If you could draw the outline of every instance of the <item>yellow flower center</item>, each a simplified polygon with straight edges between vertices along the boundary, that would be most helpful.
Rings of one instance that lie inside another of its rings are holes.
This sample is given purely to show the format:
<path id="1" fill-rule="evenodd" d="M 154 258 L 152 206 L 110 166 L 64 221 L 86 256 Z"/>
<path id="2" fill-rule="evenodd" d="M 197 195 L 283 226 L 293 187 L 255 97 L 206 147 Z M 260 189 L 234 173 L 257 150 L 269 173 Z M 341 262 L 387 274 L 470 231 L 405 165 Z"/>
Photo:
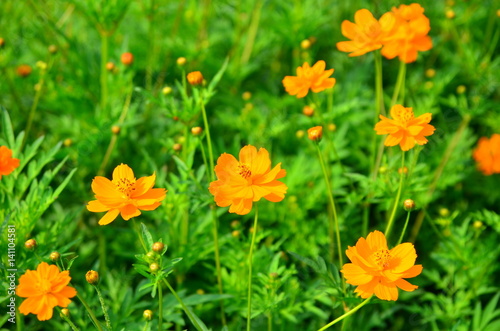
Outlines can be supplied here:
<path id="1" fill-rule="evenodd" d="M 388 267 L 392 257 L 387 249 L 381 249 L 373 253 L 373 258 L 375 262 L 379 267 L 384 268 Z"/>
<path id="2" fill-rule="evenodd" d="M 400 122 L 405 125 L 411 120 L 414 119 L 414 113 L 412 109 L 413 108 L 406 108 L 402 107 L 395 111 L 393 115 L 394 119 Z"/>
<path id="3" fill-rule="evenodd" d="M 50 292 L 51 288 L 51 283 L 49 280 L 45 279 L 40 279 L 38 283 L 37 282 L 37 287 L 41 293 L 46 294 Z"/>
<path id="4" fill-rule="evenodd" d="M 243 163 L 240 163 L 238 166 L 238 174 L 242 176 L 245 179 L 249 178 L 252 174 L 249 166 Z"/>
<path id="5" fill-rule="evenodd" d="M 115 184 L 120 192 L 121 192 L 128 196 L 135 190 L 135 180 L 130 180 L 126 178 L 120 178 L 119 180 L 115 182 Z"/>

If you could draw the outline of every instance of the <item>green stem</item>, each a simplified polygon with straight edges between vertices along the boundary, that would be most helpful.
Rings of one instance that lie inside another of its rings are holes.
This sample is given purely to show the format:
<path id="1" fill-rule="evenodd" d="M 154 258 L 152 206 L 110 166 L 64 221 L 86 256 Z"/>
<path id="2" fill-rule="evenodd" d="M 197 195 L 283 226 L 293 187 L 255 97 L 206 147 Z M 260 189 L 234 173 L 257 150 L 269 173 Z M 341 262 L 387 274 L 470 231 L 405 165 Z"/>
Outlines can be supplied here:
<path id="1" fill-rule="evenodd" d="M 99 331 L 103 331 L 103 330 L 100 324 L 95 315 L 91 309 L 86 301 L 77 293 L 77 297 L 81 302 L 82 303 L 89 314 L 94 323 L 96 327 Z"/>
<path id="2" fill-rule="evenodd" d="M 329 225 L 330 247 L 331 260 L 333 263 L 334 249 L 334 226 L 335 228 L 338 250 L 339 266 L 343 267 L 342 248 L 340 236 L 339 223 L 334 199 L 331 185 L 324 160 L 318 143 L 316 140 L 316 146 L 320 163 L 322 168 L 323 173 L 327 188 L 329 200 L 331 207 L 333 215 L 333 219 L 329 216 Z M 344 294 L 345 292 L 345 284 L 343 279 L 342 283 Z"/>
<path id="3" fill-rule="evenodd" d="M 61 318 L 63 318 L 69 325 L 73 331 L 77 331 L 79 330 L 70 319 L 70 318 L 63 314 L 62 313 L 62 309 L 60 307 L 56 306 L 56 307 L 60 314 Z"/>
<path id="4" fill-rule="evenodd" d="M 108 59 L 108 35 L 106 31 L 100 31 L 101 37 L 101 71 L 100 75 L 101 91 L 101 114 L 107 115 L 106 107 L 107 107 L 108 86 L 107 85 L 107 72 L 106 66 Z"/>
<path id="5" fill-rule="evenodd" d="M 44 81 L 45 71 L 42 71 L 40 79 L 37 85 L 37 89 L 35 95 L 34 100 L 31 107 L 27 123 L 25 130 L 25 134 L 22 145 L 21 149 L 25 144 L 28 138 L 30 130 L 31 130 L 32 124 L 41 95 L 43 87 Z"/>
<path id="6" fill-rule="evenodd" d="M 401 101 L 401 104 L 404 103 L 404 89 L 406 70 L 406 64 L 404 61 L 400 61 L 400 66 L 396 84 L 393 96 L 391 102 L 391 106 L 394 106 L 397 102 L 399 98 Z M 401 98 L 398 97 L 401 93 Z"/>
<path id="7" fill-rule="evenodd" d="M 375 74 L 376 97 L 376 111 L 375 124 L 378 120 L 378 117 L 380 114 L 385 115 L 385 110 L 383 96 L 383 81 L 382 64 L 382 60 L 380 51 L 376 51 L 374 54 L 375 60 L 375 69 L 376 75 Z"/>
<path id="8" fill-rule="evenodd" d="M 257 231 L 258 221 L 258 207 L 259 206 L 255 205 L 255 214 L 254 221 L 253 230 L 250 248 L 248 262 L 249 266 L 248 283 L 248 294 L 247 317 L 247 331 L 251 331 L 251 312 L 252 290 L 252 262 L 253 252 L 255 241 Z"/>
<path id="9" fill-rule="evenodd" d="M 267 317 L 268 317 L 268 331 L 272 331 L 273 327 L 272 326 L 273 321 L 272 323 L 272 313 L 270 310 Z"/>
<path id="10" fill-rule="evenodd" d="M 159 320 L 158 329 L 160 331 L 162 331 L 162 321 L 163 307 L 162 309 L 163 304 L 163 300 L 161 284 L 158 287 L 158 291 L 159 297 L 158 295 L 159 304 L 159 308 L 158 316 Z"/>
<path id="11" fill-rule="evenodd" d="M 401 244 L 403 240 L 404 236 L 405 233 L 408 225 L 411 212 L 409 211 L 408 211 L 406 220 L 400 237 L 398 242 L 397 245 Z"/>
<path id="12" fill-rule="evenodd" d="M 399 185 L 396 197 L 391 215 L 385 231 L 385 237 L 389 237 L 390 233 L 395 217 L 397 209 L 399 205 L 399 202 L 402 190 L 404 179 L 404 169 L 405 157 L 405 153 L 406 152 L 402 151 L 402 160 L 400 176 Z"/>
<path id="13" fill-rule="evenodd" d="M 98 286 L 97 285 L 93 285 L 97 293 L 105 319 L 108 330 L 112 330 L 111 322 L 105 304 L 102 294 Z"/>
<path id="14" fill-rule="evenodd" d="M 240 61 L 240 65 L 243 66 L 247 64 L 251 56 L 257 33 L 259 25 L 261 12 L 263 5 L 263 1 L 258 0 L 255 4 L 252 14 L 251 21 L 248 31 L 249 31 Z"/>
<path id="15" fill-rule="evenodd" d="M 318 331 L 322 331 L 327 329 L 338 322 L 353 314 L 369 302 L 373 296 L 373 295 L 366 299 L 357 306 L 326 325 L 318 330 Z"/>
<path id="16" fill-rule="evenodd" d="M 212 146 L 210 131 L 206 112 L 205 108 L 204 101 L 201 97 L 200 104 L 201 102 L 201 107 L 203 119 L 206 132 L 207 145 L 208 149 L 208 156 L 210 164 L 210 169 L 211 169 L 210 173 L 211 175 L 210 177 L 211 181 L 215 181 L 214 168 L 214 162 Z"/>
<path id="17" fill-rule="evenodd" d="M 203 330 L 201 326 L 198 323 L 188 308 L 172 287 L 166 278 L 164 278 L 165 283 L 169 289 L 181 306 L 184 311 L 188 316 L 191 321 L 197 330 L 201 331 Z"/>

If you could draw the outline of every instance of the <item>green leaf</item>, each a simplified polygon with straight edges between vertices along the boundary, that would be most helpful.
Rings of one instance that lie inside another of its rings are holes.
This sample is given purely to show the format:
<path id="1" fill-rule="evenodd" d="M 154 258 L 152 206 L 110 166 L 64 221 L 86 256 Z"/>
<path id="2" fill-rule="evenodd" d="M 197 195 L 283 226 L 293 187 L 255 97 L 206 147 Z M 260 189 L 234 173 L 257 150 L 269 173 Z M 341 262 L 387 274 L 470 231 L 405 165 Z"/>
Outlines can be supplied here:
<path id="1" fill-rule="evenodd" d="M 154 243 L 151 235 L 144 223 L 141 223 L 141 230 L 143 239 L 146 243 L 149 248 L 150 250 L 153 244 Z"/>

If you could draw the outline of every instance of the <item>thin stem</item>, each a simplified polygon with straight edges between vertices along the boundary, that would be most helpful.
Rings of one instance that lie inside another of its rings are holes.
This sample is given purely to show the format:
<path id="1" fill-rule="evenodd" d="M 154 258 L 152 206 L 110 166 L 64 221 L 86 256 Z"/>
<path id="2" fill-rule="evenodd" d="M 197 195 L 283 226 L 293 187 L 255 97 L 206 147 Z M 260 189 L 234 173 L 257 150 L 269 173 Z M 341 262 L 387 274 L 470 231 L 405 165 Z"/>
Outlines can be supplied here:
<path id="1" fill-rule="evenodd" d="M 100 33 L 101 37 L 101 71 L 100 75 L 101 91 L 101 114 L 107 115 L 106 107 L 107 107 L 108 86 L 107 85 L 107 71 L 106 66 L 108 59 L 108 34 L 105 30 Z"/>
<path id="2" fill-rule="evenodd" d="M 163 303 L 162 289 L 161 285 L 159 286 L 158 287 L 158 292 L 159 308 L 158 316 L 159 320 L 158 329 L 160 331 L 162 331 L 162 315 L 163 311 L 162 307 Z"/>
<path id="3" fill-rule="evenodd" d="M 272 316 L 272 311 L 269 311 L 267 318 L 268 316 L 268 331 L 272 331 L 273 327 Z"/>
<path id="4" fill-rule="evenodd" d="M 62 309 L 60 307 L 56 306 L 56 307 L 60 314 L 61 318 L 65 320 L 69 325 L 73 331 L 79 331 L 79 330 L 71 320 L 70 318 L 62 313 Z"/>
<path id="5" fill-rule="evenodd" d="M 382 63 L 381 54 L 379 50 L 374 53 L 375 61 L 375 70 L 376 74 L 375 76 L 376 98 L 376 113 L 375 122 L 377 122 L 379 114 L 385 115 L 385 110 L 383 98 L 383 82 Z"/>
<path id="6" fill-rule="evenodd" d="M 248 31 L 249 31 L 240 61 L 240 65 L 243 66 L 248 63 L 251 56 L 257 33 L 259 25 L 261 12 L 263 5 L 263 1 L 259 0 L 256 3 L 252 12 L 251 22 Z"/>
<path id="7" fill-rule="evenodd" d="M 398 100 L 400 92 L 401 94 L 401 103 L 405 102 L 404 101 L 404 89 L 406 70 L 406 64 L 404 61 L 400 61 L 400 64 L 399 71 L 395 88 L 393 96 L 391 102 L 391 106 L 394 106 Z"/>
<path id="8" fill-rule="evenodd" d="M 252 262 L 253 252 L 255 241 L 257 231 L 258 221 L 258 207 L 259 206 L 255 205 L 255 214 L 254 221 L 253 230 L 250 248 L 248 262 L 249 266 L 248 283 L 248 294 L 247 317 L 247 331 L 251 331 L 251 312 L 252 290 Z"/>
<path id="9" fill-rule="evenodd" d="M 333 263 L 334 249 L 334 228 L 335 226 L 336 237 L 338 246 L 338 250 L 339 266 L 342 267 L 343 263 L 342 252 L 342 248 L 340 236 L 339 223 L 334 199 L 332 190 L 331 185 L 324 160 L 318 142 L 316 142 L 316 146 L 320 163 L 322 168 L 323 173 L 327 188 L 330 203 L 333 215 L 333 219 L 329 216 L 329 226 L 330 244 L 330 248 L 331 260 Z M 342 283 L 344 294 L 345 292 L 345 284 L 343 279 Z"/>
<path id="10" fill-rule="evenodd" d="M 97 293 L 105 319 L 108 330 L 112 330 L 111 322 L 105 304 L 102 294 L 98 286 L 97 285 L 93 285 Z"/>
<path id="11" fill-rule="evenodd" d="M 408 211 L 406 220 L 400 237 L 398 242 L 397 245 L 401 244 L 404 238 L 404 235 L 406 231 L 408 225 L 411 212 L 409 211 Z"/>
<path id="12" fill-rule="evenodd" d="M 338 322 L 355 313 L 356 312 L 370 301 L 373 296 L 373 295 L 366 299 L 357 306 L 352 309 L 326 325 L 318 330 L 318 331 L 322 331 L 327 329 Z"/>
<path id="13" fill-rule="evenodd" d="M 172 287 L 168 281 L 167 278 L 164 278 L 165 283 L 169 289 L 181 306 L 185 313 L 186 313 L 196 329 L 200 331 L 203 330 L 194 317 L 188 308 Z"/>
<path id="14" fill-rule="evenodd" d="M 203 119 L 206 132 L 207 145 L 208 149 L 208 156 L 210 164 L 210 170 L 211 168 L 210 175 L 210 180 L 213 181 L 215 180 L 215 177 L 213 169 L 215 168 L 214 166 L 214 162 L 212 146 L 210 131 L 207 116 L 203 99 L 200 100 Z"/>
<path id="15" fill-rule="evenodd" d="M 399 185 L 396 197 L 391 215 L 385 231 L 385 237 L 389 237 L 390 233 L 395 217 L 401 194 L 404 180 L 404 169 L 405 157 L 405 153 L 406 152 L 402 151 L 402 159 L 400 175 Z"/>
<path id="16" fill-rule="evenodd" d="M 34 100 L 31 107 L 27 123 L 25 130 L 25 135 L 23 141 L 22 146 L 24 146 L 28 138 L 30 130 L 31 130 L 32 124 L 36 111 L 41 95 L 43 88 L 45 72 L 45 70 L 43 70 L 40 78 L 37 85 L 36 84 L 37 88 L 35 95 Z"/>
<path id="17" fill-rule="evenodd" d="M 96 327 L 99 331 L 103 331 L 103 330 L 100 324 L 95 315 L 91 309 L 86 301 L 77 293 L 77 297 L 82 303 L 89 314 L 94 323 Z"/>

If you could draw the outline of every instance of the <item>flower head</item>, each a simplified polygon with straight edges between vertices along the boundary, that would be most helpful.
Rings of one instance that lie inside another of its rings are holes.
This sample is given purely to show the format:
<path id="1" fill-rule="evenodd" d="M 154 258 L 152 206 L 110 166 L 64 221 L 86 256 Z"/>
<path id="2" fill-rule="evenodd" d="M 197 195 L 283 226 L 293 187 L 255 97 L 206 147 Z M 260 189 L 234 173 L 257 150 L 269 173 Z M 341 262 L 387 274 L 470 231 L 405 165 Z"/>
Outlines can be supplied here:
<path id="1" fill-rule="evenodd" d="M 26 298 L 19 307 L 19 311 L 25 315 L 31 313 L 37 315 L 38 320 L 42 321 L 51 319 L 54 306 L 67 307 L 71 301 L 70 298 L 74 297 L 77 293 L 73 287 L 67 286 L 71 279 L 69 275 L 69 271 L 60 272 L 58 267 L 54 265 L 50 265 L 45 262 L 38 264 L 37 270 L 27 270 L 25 274 L 20 277 L 19 284 L 16 289 L 16 294 L 20 297 Z"/>
<path id="2" fill-rule="evenodd" d="M 400 105 L 396 105 L 392 107 L 390 112 L 392 119 L 387 118 L 380 114 L 381 121 L 376 124 L 375 127 L 376 133 L 380 135 L 385 134 L 389 134 L 384 142 L 385 146 L 394 146 L 399 144 L 403 151 L 407 151 L 412 148 L 417 144 L 421 145 L 426 144 L 428 140 L 424 137 L 432 135 L 435 130 L 434 126 L 427 124 L 431 121 L 432 115 L 431 113 L 426 113 L 415 118 L 412 108 L 407 108 Z"/>
<path id="3" fill-rule="evenodd" d="M 129 66 L 133 63 L 134 59 L 134 57 L 132 53 L 128 52 L 121 54 L 121 62 L 125 65 Z"/>
<path id="4" fill-rule="evenodd" d="M 195 71 L 187 74 L 187 79 L 189 83 L 190 84 L 194 86 L 196 85 L 200 85 L 203 81 L 204 78 L 201 72 L 199 71 Z"/>
<path id="5" fill-rule="evenodd" d="M 284 196 L 287 190 L 287 185 L 277 180 L 286 176 L 286 171 L 281 168 L 281 162 L 272 169 L 268 151 L 261 147 L 258 152 L 256 147 L 249 145 L 242 148 L 240 151 L 238 160 L 232 155 L 225 153 L 218 158 L 215 170 L 218 179 L 210 184 L 209 190 L 214 196 L 216 204 L 220 207 L 225 207 L 230 206 L 229 212 L 244 215 L 249 213 L 252 208 L 252 203 L 258 201 L 262 198 L 272 202 L 278 202 L 284 199 Z"/>
<path id="6" fill-rule="evenodd" d="M 401 4 L 398 8 L 392 7 L 392 13 L 396 16 L 396 21 L 394 29 L 391 33 L 390 38 L 384 42 L 384 46 L 381 52 L 387 59 L 392 59 L 398 56 L 401 62 L 410 63 L 416 61 L 417 57 L 419 51 L 426 51 L 432 48 L 432 39 L 427 35 L 430 30 L 430 20 L 423 14 L 425 9 L 416 3 L 408 5 Z"/>
<path id="7" fill-rule="evenodd" d="M 335 85 L 336 79 L 334 78 L 328 78 L 334 73 L 334 69 L 325 70 L 326 66 L 325 61 L 321 60 L 311 67 L 306 61 L 302 67 L 297 67 L 297 76 L 286 76 L 282 81 L 286 91 L 291 95 L 296 95 L 298 99 L 305 97 L 308 93 L 310 88 L 315 94 L 326 89 L 331 88 Z"/>
<path id="8" fill-rule="evenodd" d="M 86 274 L 85 276 L 86 280 L 89 284 L 94 285 L 98 283 L 99 281 L 99 276 L 98 272 L 93 270 L 89 270 Z"/>
<path id="9" fill-rule="evenodd" d="M 161 188 L 153 188 L 156 178 L 155 172 L 153 175 L 136 179 L 131 168 L 125 164 L 121 164 L 114 169 L 111 180 L 101 176 L 96 176 L 92 182 L 92 189 L 97 200 L 90 201 L 87 205 L 87 209 L 92 212 L 107 212 L 99 221 L 99 225 L 105 225 L 111 223 L 120 213 L 124 220 L 128 220 L 141 214 L 141 210 L 149 211 L 157 208 L 166 195 L 166 190 Z"/>
<path id="10" fill-rule="evenodd" d="M 491 175 L 496 173 L 500 173 L 500 134 L 493 134 L 490 139 L 484 137 L 480 138 L 477 148 L 473 151 L 473 157 L 477 163 L 479 170 L 485 175 Z"/>
<path id="11" fill-rule="evenodd" d="M 359 56 L 374 50 L 382 48 L 383 44 L 392 31 L 396 21 L 396 19 L 393 13 L 386 13 L 377 21 L 374 17 L 371 12 L 366 9 L 361 9 L 356 12 L 354 17 L 355 23 L 345 20 L 342 23 L 341 27 L 343 35 L 350 40 L 337 43 L 337 48 L 343 52 L 349 52 L 350 57 Z"/>
<path id="12" fill-rule="evenodd" d="M 404 278 L 411 278 L 415 277 L 421 273 L 423 268 L 421 265 L 415 265 L 417 255 L 413 244 L 409 243 L 403 243 L 389 250 L 387 244 L 385 235 L 379 231 L 375 231 L 368 234 L 367 238 L 360 238 L 354 247 L 348 247 L 346 254 L 352 263 L 345 263 L 341 271 L 349 284 L 356 285 L 355 293 L 357 293 L 363 298 L 367 298 L 374 293 L 379 299 L 386 300 L 398 300 L 398 288 L 407 291 L 413 291 L 419 287 L 408 283 Z"/>
<path id="13" fill-rule="evenodd" d="M 5 146 L 0 146 L 0 180 L 2 177 L 2 175 L 8 175 L 14 171 L 20 164 L 20 160 L 16 158 L 12 158 L 12 150 Z"/>
<path id="14" fill-rule="evenodd" d="M 322 138 L 323 130 L 322 126 L 314 126 L 316 127 L 309 128 L 307 132 L 308 132 L 308 138 L 313 141 L 320 141 Z"/>

